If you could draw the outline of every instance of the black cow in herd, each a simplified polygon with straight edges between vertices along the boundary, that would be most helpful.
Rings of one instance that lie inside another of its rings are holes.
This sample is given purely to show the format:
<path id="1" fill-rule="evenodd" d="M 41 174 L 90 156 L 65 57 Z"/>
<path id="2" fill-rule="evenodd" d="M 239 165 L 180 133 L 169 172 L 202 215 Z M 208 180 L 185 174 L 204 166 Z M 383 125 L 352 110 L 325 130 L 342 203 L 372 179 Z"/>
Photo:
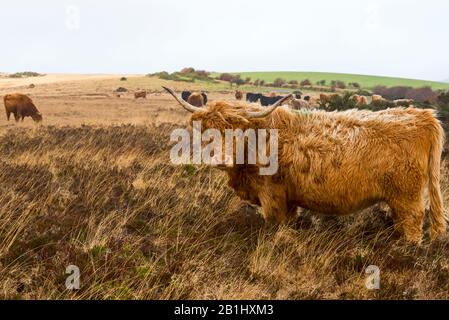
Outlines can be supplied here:
<path id="1" fill-rule="evenodd" d="M 275 103 L 285 97 L 281 96 L 277 96 L 271 97 L 265 96 L 259 93 L 247 93 L 246 96 L 246 100 L 249 102 L 253 102 L 251 103 L 257 102 L 260 100 L 261 105 L 264 106 L 269 106 L 275 104 Z"/>

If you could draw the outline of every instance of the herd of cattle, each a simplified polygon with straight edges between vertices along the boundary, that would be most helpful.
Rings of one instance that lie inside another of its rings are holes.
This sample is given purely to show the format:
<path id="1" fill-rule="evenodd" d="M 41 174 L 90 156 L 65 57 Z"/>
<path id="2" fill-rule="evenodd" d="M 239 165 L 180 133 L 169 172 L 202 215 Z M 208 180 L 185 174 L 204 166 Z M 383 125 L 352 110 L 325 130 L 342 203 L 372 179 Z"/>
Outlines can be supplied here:
<path id="1" fill-rule="evenodd" d="M 192 113 L 191 120 L 202 121 L 202 130 L 222 128 L 245 130 L 249 128 L 270 130 L 275 128 L 279 130 L 278 161 L 278 172 L 273 176 L 258 175 L 261 164 L 228 165 L 224 168 L 229 178 L 229 184 L 240 198 L 262 207 L 264 218 L 270 221 L 283 222 L 293 218 L 298 207 L 326 214 L 342 215 L 356 212 L 378 202 L 386 202 L 392 210 L 395 227 L 407 240 L 417 243 L 421 242 L 424 211 L 424 190 L 428 187 L 431 238 L 445 235 L 446 225 L 440 187 L 440 165 L 444 136 L 443 130 L 433 111 L 413 108 L 392 108 L 377 112 L 355 109 L 342 112 L 328 112 L 321 110 L 306 113 L 291 112 L 286 108 L 277 108 L 286 104 L 292 109 L 310 108 L 316 98 L 308 96 L 302 98 L 300 94 L 284 96 L 246 93 L 247 103 L 222 100 L 209 102 L 206 93 L 183 91 L 179 97 L 172 89 L 164 88 L 175 98 L 182 107 Z M 30 98 L 22 94 L 16 93 L 3 96 L 7 119 L 13 114 L 16 122 L 29 116 L 38 123 L 43 117 Z M 321 103 L 331 102 L 335 95 L 320 94 L 319 99 Z M 368 104 L 366 97 L 354 95 L 353 99 L 359 104 Z M 235 94 L 236 100 L 243 100 L 244 94 L 238 90 Z M 382 96 L 372 95 L 371 101 L 383 100 Z M 135 98 L 145 98 L 146 94 L 135 92 Z"/>
<path id="2" fill-rule="evenodd" d="M 321 94 L 317 97 L 306 96 L 302 97 L 301 93 L 295 93 L 284 100 L 285 96 L 281 96 L 273 92 L 268 95 L 260 93 L 254 93 L 248 92 L 246 95 L 246 101 L 252 103 L 258 103 L 262 106 L 266 107 L 271 106 L 282 100 L 282 104 L 288 106 L 294 110 L 309 110 L 318 108 L 320 104 L 325 105 L 330 102 L 339 94 Z M 16 121 L 22 120 L 26 117 L 30 117 L 36 122 L 42 121 L 42 115 L 38 110 L 31 99 L 28 96 L 19 93 L 9 94 L 4 96 L 4 103 L 8 122 L 12 113 Z M 196 107 L 201 107 L 207 105 L 208 99 L 206 92 L 193 92 L 185 90 L 180 94 L 183 100 Z M 354 94 L 352 97 L 358 106 L 367 105 L 369 100 L 364 96 Z M 134 99 L 147 98 L 147 91 L 143 90 L 137 90 L 134 94 Z M 241 91 L 236 89 L 235 96 L 236 100 L 242 100 L 245 94 Z M 403 105 L 400 103 L 408 102 L 410 105 L 414 101 L 406 99 L 394 100 L 395 105 Z M 381 95 L 372 95 L 371 100 L 372 102 L 385 100 Z M 121 97 L 120 93 L 114 92 L 117 98 Z"/>

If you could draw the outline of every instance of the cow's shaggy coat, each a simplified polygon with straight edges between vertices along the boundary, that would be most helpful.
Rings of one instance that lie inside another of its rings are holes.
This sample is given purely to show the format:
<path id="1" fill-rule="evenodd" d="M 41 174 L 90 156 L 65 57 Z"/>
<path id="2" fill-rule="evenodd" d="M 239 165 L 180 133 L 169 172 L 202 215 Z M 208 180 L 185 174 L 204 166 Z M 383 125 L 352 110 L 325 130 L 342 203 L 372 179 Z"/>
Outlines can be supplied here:
<path id="1" fill-rule="evenodd" d="M 192 105 L 197 107 L 201 107 L 204 106 L 204 98 L 202 94 L 197 92 L 194 92 L 190 94 L 187 100 L 188 103 Z"/>
<path id="2" fill-rule="evenodd" d="M 407 240 L 417 243 L 421 242 L 424 211 L 424 193 L 427 185 L 429 190 L 431 233 L 432 238 L 445 234 L 446 226 L 439 183 L 440 175 L 440 163 L 444 134 L 441 126 L 431 110 L 395 108 L 377 112 L 352 110 L 343 112 L 328 112 L 320 111 L 294 112 L 282 106 L 264 118 L 250 118 L 248 113 L 264 109 L 256 105 L 215 101 L 202 111 L 194 111 L 190 121 L 201 121 L 202 129 L 216 128 L 222 130 L 229 129 L 270 128 L 279 130 L 279 170 L 274 176 L 260 176 L 257 165 L 236 165 L 227 169 L 230 185 L 240 197 L 262 207 L 265 219 L 282 222 L 294 217 L 298 206 L 329 215 L 343 215 L 353 213 L 382 201 L 391 207 L 396 229 L 404 234 Z"/>

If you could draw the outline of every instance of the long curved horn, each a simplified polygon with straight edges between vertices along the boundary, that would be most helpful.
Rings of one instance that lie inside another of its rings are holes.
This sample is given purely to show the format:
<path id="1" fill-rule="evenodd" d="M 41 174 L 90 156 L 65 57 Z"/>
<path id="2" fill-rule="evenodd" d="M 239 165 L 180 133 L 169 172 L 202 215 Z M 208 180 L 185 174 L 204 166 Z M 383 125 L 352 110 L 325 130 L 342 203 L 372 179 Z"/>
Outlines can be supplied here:
<path id="1" fill-rule="evenodd" d="M 200 110 L 204 110 L 202 108 L 196 107 L 192 105 L 185 101 L 177 95 L 176 94 L 173 90 L 167 87 L 163 86 L 162 86 L 165 90 L 173 96 L 186 110 L 193 113 Z"/>
<path id="2" fill-rule="evenodd" d="M 275 109 L 288 99 L 289 99 L 294 95 L 290 94 L 286 96 L 277 101 L 276 103 L 262 111 L 258 112 L 248 112 L 248 118 L 262 118 L 267 116 L 272 113 Z"/>

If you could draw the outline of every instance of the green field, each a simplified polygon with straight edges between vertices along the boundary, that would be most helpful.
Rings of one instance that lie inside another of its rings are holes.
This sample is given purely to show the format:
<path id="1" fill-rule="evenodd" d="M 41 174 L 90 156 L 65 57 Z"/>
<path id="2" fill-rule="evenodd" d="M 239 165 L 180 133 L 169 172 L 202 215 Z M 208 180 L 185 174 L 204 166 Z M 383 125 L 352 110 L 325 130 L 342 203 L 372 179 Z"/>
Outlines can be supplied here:
<path id="1" fill-rule="evenodd" d="M 282 78 L 288 81 L 293 80 L 301 81 L 302 80 L 309 79 L 314 84 L 320 80 L 326 80 L 328 86 L 332 80 L 339 80 L 348 83 L 353 82 L 357 82 L 364 88 L 370 89 L 377 85 L 392 86 L 408 86 L 416 88 L 418 87 L 429 86 L 434 90 L 441 89 L 449 89 L 449 83 L 431 81 L 399 78 L 351 74 L 330 73 L 314 72 L 243 72 L 233 74 L 240 74 L 242 78 L 251 77 L 252 81 L 257 80 L 255 79 L 265 80 L 265 82 L 272 82 L 277 78 Z"/>

